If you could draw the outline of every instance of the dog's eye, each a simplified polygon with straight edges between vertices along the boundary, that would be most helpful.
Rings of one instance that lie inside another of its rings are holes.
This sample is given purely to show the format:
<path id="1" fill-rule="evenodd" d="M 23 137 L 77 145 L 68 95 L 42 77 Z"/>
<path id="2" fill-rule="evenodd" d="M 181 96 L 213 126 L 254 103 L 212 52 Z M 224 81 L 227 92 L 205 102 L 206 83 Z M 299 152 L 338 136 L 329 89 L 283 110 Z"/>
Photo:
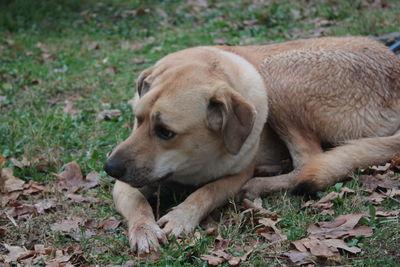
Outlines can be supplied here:
<path id="1" fill-rule="evenodd" d="M 172 131 L 169 130 L 162 126 L 156 126 L 155 129 L 155 134 L 160 138 L 164 140 L 169 140 L 173 138 L 173 137 L 177 134 Z"/>

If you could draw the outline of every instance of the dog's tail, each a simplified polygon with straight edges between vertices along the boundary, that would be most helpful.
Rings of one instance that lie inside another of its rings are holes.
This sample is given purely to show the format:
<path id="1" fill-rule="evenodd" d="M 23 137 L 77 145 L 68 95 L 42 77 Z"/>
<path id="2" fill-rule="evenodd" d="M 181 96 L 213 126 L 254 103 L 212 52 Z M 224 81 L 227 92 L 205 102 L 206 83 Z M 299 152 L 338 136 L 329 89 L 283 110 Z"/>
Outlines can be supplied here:
<path id="1" fill-rule="evenodd" d="M 304 166 L 301 171 L 300 175 L 296 181 L 293 192 L 297 194 L 308 194 L 323 190 L 329 186 L 341 181 L 352 171 L 357 167 L 366 167 L 372 165 L 379 164 L 391 160 L 396 153 L 400 152 L 400 135 L 398 131 L 396 135 L 388 137 L 382 137 L 368 138 L 350 141 L 329 151 L 313 156 Z"/>

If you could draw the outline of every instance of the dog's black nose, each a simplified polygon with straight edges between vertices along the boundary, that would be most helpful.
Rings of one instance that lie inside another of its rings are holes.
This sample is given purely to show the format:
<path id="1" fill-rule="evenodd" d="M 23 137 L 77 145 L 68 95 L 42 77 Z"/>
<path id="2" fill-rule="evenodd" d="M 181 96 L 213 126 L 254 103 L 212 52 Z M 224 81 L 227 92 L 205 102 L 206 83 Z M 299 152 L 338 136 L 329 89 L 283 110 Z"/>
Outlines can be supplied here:
<path id="1" fill-rule="evenodd" d="M 112 158 L 110 158 L 105 162 L 104 167 L 104 169 L 106 173 L 115 178 L 118 179 L 122 178 L 125 175 L 126 169 L 123 162 L 120 161 Z"/>

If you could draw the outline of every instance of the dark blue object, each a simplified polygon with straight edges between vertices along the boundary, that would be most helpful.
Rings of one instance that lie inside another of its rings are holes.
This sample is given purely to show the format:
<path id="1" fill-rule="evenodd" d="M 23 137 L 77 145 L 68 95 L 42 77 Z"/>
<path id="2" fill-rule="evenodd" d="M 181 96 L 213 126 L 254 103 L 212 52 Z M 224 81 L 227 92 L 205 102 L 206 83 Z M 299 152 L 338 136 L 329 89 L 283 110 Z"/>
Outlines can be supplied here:
<path id="1" fill-rule="evenodd" d="M 400 47 L 400 41 L 398 41 L 396 42 L 389 47 L 389 49 L 393 51 L 397 51 Z"/>

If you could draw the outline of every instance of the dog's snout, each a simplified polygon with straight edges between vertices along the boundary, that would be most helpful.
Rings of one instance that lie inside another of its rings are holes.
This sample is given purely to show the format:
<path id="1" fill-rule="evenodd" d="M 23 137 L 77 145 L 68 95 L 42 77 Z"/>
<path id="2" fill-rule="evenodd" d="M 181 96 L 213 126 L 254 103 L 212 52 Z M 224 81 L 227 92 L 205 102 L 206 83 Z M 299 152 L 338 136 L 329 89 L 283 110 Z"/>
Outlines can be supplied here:
<path id="1" fill-rule="evenodd" d="M 118 179 L 122 178 L 125 174 L 126 170 L 126 168 L 123 162 L 120 161 L 113 158 L 109 158 L 105 163 L 104 165 L 104 169 L 106 173 L 115 178 Z"/>

